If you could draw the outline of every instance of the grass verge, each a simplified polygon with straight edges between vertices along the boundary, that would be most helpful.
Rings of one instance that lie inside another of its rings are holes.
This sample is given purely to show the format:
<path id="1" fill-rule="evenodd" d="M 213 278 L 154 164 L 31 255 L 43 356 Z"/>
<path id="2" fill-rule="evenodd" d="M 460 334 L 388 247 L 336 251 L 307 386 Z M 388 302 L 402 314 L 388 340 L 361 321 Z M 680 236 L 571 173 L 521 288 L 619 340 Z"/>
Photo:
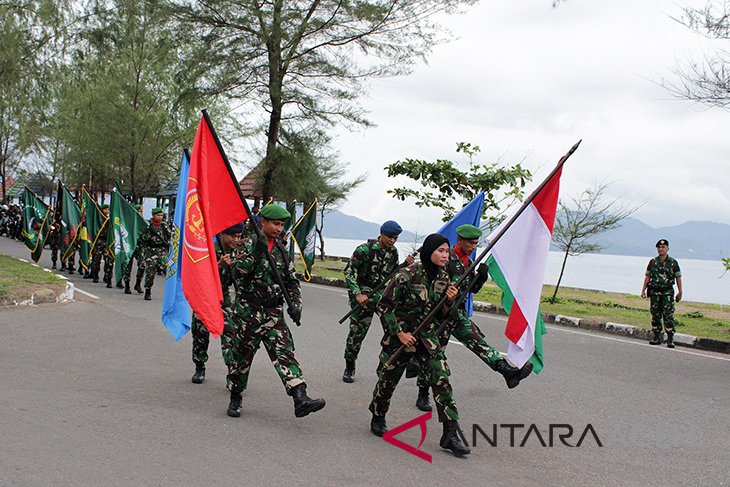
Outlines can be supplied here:
<path id="1" fill-rule="evenodd" d="M 34 292 L 44 288 L 49 288 L 55 290 L 62 290 L 66 285 L 65 281 L 53 274 L 31 264 L 9 256 L 0 254 L 0 305 L 3 305 L 30 298 Z"/>

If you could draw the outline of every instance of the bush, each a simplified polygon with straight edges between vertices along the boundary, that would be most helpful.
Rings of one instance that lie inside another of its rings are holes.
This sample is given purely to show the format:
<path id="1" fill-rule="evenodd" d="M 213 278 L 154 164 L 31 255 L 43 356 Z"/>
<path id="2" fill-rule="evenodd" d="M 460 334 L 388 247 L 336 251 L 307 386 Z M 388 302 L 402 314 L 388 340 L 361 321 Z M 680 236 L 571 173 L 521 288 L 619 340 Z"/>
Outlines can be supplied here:
<path id="1" fill-rule="evenodd" d="M 686 313 L 682 316 L 689 318 L 703 318 L 704 316 L 704 314 L 700 311 L 694 311 Z"/>

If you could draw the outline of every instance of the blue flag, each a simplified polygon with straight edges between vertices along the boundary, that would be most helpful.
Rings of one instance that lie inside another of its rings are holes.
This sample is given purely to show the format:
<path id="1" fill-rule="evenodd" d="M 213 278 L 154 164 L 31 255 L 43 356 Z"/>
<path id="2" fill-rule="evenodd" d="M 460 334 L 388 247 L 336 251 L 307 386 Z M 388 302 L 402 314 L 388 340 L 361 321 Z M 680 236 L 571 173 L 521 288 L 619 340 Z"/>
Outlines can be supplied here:
<path id="1" fill-rule="evenodd" d="M 441 227 L 437 232 L 448 239 L 452 248 L 456 244 L 457 240 L 456 228 L 464 224 L 470 224 L 479 227 L 484 201 L 484 193 L 480 192 L 474 199 L 465 206 L 448 222 Z M 465 301 L 466 309 L 469 317 L 473 314 L 473 294 L 469 293 Z M 476 249 L 471 256 L 472 261 L 476 256 Z"/>
<path id="2" fill-rule="evenodd" d="M 173 224 L 166 274 L 165 288 L 162 309 L 162 320 L 164 324 L 176 340 L 180 340 L 191 328 L 191 308 L 183 292 L 182 284 L 181 263 L 182 245 L 184 234 L 185 207 L 188 177 L 190 163 L 188 153 L 184 150 L 182 159 Z"/>

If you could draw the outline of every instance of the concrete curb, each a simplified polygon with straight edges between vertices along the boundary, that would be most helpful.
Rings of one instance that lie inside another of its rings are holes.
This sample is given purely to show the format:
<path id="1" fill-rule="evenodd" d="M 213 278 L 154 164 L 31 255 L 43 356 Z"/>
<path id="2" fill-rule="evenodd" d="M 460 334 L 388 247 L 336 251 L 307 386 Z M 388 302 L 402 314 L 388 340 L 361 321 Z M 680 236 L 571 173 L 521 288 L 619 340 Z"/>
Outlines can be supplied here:
<path id="1" fill-rule="evenodd" d="M 75 287 L 73 283 L 69 281 L 67 277 L 59 274 L 54 274 L 65 282 L 66 280 L 64 289 L 60 291 L 48 288 L 42 288 L 36 291 L 27 299 L 5 303 L 3 306 L 7 307 L 12 306 L 35 306 L 39 304 L 54 303 L 64 303 L 74 301 L 75 293 Z M 40 268 L 47 272 L 53 272 L 49 269 L 43 268 L 36 264 L 23 259 L 17 259 Z"/>
<path id="2" fill-rule="evenodd" d="M 597 331 L 622 336 L 646 340 L 650 340 L 652 336 L 651 330 L 630 325 L 607 322 L 599 322 L 588 319 L 543 313 L 543 320 L 547 323 L 575 328 Z M 705 338 L 679 333 L 675 333 L 674 340 L 677 345 L 692 348 L 722 353 L 730 354 L 730 342 L 715 339 Z M 506 316 L 505 312 L 500 306 L 490 303 L 475 301 L 473 306 L 476 311 Z M 310 283 L 346 288 L 345 279 L 329 278 L 312 275 Z M 300 279 L 303 277 L 298 274 Z"/>

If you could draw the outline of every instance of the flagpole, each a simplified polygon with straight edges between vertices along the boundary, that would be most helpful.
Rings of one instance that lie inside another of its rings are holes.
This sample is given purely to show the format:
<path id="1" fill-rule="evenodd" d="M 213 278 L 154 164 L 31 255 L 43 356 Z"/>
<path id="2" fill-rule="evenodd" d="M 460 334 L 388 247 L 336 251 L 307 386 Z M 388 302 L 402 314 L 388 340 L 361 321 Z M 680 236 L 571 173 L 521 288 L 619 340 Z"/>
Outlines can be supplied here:
<path id="1" fill-rule="evenodd" d="M 458 288 L 462 283 L 474 270 L 479 262 L 483 259 L 517 219 L 527 208 L 535 198 L 561 169 L 567 160 L 577 149 L 582 141 L 581 139 L 559 160 L 555 167 L 551 172 L 523 203 L 519 209 L 499 231 L 461 276 L 453 285 Z M 411 333 L 414 337 L 418 335 L 423 328 L 431 323 L 436 315 L 447 301 L 448 297 L 445 295 L 434 307 L 424 320 Z M 398 350 L 389 358 L 385 365 L 390 366 L 403 351 L 407 347 L 402 344 Z"/>
<path id="2" fill-rule="evenodd" d="M 221 155 L 241 201 L 244 207 L 249 219 L 253 221 L 253 214 L 243 194 L 227 157 L 206 109 L 202 109 L 202 113 L 205 120 Z M 284 284 L 283 280 L 276 267 L 274 259 L 267 247 L 265 250 L 265 254 L 277 285 L 281 288 L 286 303 L 289 310 L 293 308 L 293 303 L 287 289 Z M 264 238 L 261 230 L 254 221 L 252 226 L 256 234 L 258 239 Z M 297 326 L 301 325 L 300 321 L 294 320 Z"/>

